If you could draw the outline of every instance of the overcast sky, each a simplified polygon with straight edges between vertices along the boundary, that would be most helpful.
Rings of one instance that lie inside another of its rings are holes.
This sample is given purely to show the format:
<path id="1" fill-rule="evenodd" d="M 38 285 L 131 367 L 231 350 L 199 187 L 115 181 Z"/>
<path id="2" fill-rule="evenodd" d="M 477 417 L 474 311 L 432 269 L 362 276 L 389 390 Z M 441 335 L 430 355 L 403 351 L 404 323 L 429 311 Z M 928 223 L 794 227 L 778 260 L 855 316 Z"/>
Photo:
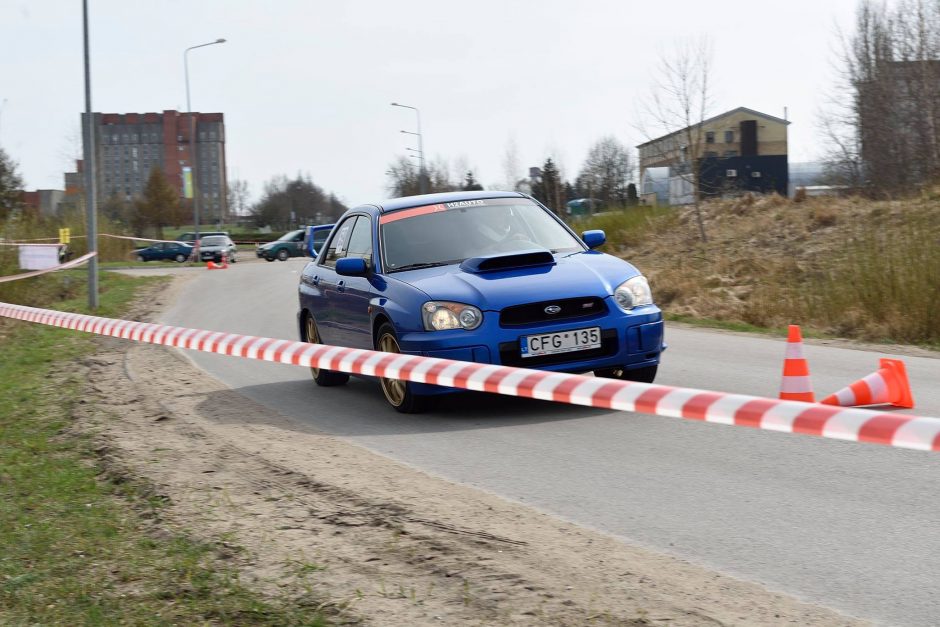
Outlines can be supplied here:
<path id="1" fill-rule="evenodd" d="M 636 129 L 636 112 L 648 94 L 659 56 L 683 40 L 707 35 L 713 45 L 714 114 L 742 105 L 780 117 L 788 107 L 791 162 L 815 159 L 823 148 L 816 137 L 817 114 L 834 79 L 834 55 L 838 48 L 838 26 L 849 31 L 857 0 L 789 0 L 785 2 L 670 0 L 476 0 L 467 3 L 436 0 L 357 1 L 269 0 L 90 0 L 93 108 L 103 112 L 144 112 L 186 108 L 182 50 L 223 36 L 229 42 L 189 53 L 193 110 L 226 114 L 228 177 L 247 179 L 254 199 L 273 175 L 303 172 L 351 205 L 386 198 L 386 166 L 414 142 L 399 130 L 415 130 L 414 112 L 389 106 L 393 100 L 421 108 L 426 156 L 467 163 L 486 187 L 498 187 L 506 179 L 503 164 L 509 141 L 516 143 L 521 166 L 541 165 L 547 155 L 556 155 L 567 177 L 574 177 L 591 143 L 610 133 L 631 146 L 646 140 Z M 63 188 L 62 173 L 78 150 L 79 114 L 84 109 L 81 0 L 2 0 L 0 10 L 0 143 L 18 162 L 28 188 Z"/>

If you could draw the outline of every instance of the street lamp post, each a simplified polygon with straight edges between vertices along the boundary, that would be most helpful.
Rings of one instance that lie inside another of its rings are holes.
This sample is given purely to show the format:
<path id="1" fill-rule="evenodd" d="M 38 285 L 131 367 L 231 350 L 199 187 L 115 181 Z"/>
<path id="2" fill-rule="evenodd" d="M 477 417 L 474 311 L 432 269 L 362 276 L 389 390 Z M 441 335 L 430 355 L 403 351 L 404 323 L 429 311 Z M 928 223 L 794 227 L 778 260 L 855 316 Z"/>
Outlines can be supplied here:
<path id="1" fill-rule="evenodd" d="M 96 157 L 94 120 L 92 111 L 89 38 L 88 1 L 83 0 L 83 40 L 85 107 L 83 158 L 87 230 L 87 249 L 89 253 L 98 253 L 97 223 L 96 168 Z M 92 311 L 97 310 L 99 303 L 98 272 L 98 256 L 93 254 L 88 263 L 88 305 Z"/>
<path id="2" fill-rule="evenodd" d="M 196 130 L 195 119 L 192 113 L 190 95 L 190 88 L 188 68 L 188 53 L 192 50 L 203 47 L 225 43 L 226 39 L 220 38 L 214 41 L 189 47 L 184 50 L 184 70 L 186 91 L 187 113 L 189 118 L 190 134 L 190 172 L 192 180 L 194 229 L 194 254 L 198 254 L 200 216 L 199 211 L 199 195 L 197 181 L 197 175 Z"/>
<path id="3" fill-rule="evenodd" d="M 417 132 L 403 131 L 400 132 L 407 134 L 416 135 L 418 139 L 419 174 L 419 190 L 421 194 L 427 193 L 427 178 L 426 174 L 424 153 L 423 146 L 423 137 L 421 131 L 421 121 L 419 108 L 394 102 L 390 105 L 414 110 L 417 118 Z"/>

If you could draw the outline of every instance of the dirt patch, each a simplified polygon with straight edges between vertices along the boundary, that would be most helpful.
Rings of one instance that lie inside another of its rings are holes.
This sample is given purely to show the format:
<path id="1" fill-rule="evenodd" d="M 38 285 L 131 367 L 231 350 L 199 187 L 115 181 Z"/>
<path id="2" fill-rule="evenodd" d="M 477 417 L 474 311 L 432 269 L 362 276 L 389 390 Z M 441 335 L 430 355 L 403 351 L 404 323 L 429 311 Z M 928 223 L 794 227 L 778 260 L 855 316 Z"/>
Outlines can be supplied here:
<path id="1" fill-rule="evenodd" d="M 199 370 L 174 350 L 102 337 L 98 353 L 83 364 L 88 384 L 76 415 L 80 429 L 94 434 L 102 461 L 114 471 L 142 478 L 166 501 L 161 526 L 220 544 L 242 572 L 242 581 L 260 590 L 292 594 L 301 602 L 333 609 L 338 620 L 377 625 L 614 625 L 790 624 L 847 625 L 856 621 L 748 583 L 622 542 L 481 491 L 442 480 L 308 427 L 242 397 Z M 129 317 L 145 319 L 152 313 L 142 306 Z M 162 290 L 161 301 L 171 301 L 174 292 Z"/>

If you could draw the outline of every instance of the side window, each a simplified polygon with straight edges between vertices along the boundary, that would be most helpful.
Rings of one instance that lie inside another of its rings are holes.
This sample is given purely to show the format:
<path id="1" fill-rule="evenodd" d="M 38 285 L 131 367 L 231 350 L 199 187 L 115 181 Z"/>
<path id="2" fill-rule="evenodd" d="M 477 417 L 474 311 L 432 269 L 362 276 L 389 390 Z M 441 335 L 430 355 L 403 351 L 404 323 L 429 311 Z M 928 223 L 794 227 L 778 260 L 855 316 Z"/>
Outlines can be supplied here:
<path id="1" fill-rule="evenodd" d="M 293 242 L 302 242 L 304 239 L 304 235 L 305 235 L 304 231 L 299 231 L 292 239 Z"/>
<path id="2" fill-rule="evenodd" d="M 352 229 L 357 217 L 353 216 L 343 221 L 338 227 L 334 229 L 335 234 L 331 239 L 324 260 L 323 265 L 331 267 L 335 266 L 336 260 L 346 256 L 346 245 L 349 239 Z"/>
<path id="3" fill-rule="evenodd" d="M 371 222 L 369 218 L 365 216 L 360 216 L 357 221 L 350 237 L 347 247 L 347 256 L 354 257 L 360 257 L 366 261 L 367 266 L 371 267 L 372 263 L 372 233 Z"/>

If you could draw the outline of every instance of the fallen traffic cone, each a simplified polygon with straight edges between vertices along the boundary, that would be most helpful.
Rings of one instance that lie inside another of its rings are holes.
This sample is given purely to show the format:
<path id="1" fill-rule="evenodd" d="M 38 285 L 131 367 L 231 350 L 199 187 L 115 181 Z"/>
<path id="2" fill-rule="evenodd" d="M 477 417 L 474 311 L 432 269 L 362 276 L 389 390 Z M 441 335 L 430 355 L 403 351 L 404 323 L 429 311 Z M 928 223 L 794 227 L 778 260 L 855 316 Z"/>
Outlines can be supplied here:
<path id="1" fill-rule="evenodd" d="M 808 364 L 803 354 L 803 348 L 801 332 L 799 325 L 790 325 L 789 330 L 784 363 L 783 374 L 780 391 L 779 398 L 783 400 L 792 400 L 808 402 L 814 402 L 815 398 L 812 389 Z"/>
<path id="2" fill-rule="evenodd" d="M 827 397 L 820 402 L 824 404 L 841 406 L 890 405 L 902 408 L 913 408 L 914 404 L 904 362 L 899 360 L 882 358 L 879 363 L 880 367 L 878 371 L 865 377 Z"/>
<path id="3" fill-rule="evenodd" d="M 227 269 L 228 267 L 227 257 L 224 252 L 221 257 L 222 264 L 217 264 L 211 260 L 207 261 L 207 269 L 213 270 L 214 269 Z"/>

